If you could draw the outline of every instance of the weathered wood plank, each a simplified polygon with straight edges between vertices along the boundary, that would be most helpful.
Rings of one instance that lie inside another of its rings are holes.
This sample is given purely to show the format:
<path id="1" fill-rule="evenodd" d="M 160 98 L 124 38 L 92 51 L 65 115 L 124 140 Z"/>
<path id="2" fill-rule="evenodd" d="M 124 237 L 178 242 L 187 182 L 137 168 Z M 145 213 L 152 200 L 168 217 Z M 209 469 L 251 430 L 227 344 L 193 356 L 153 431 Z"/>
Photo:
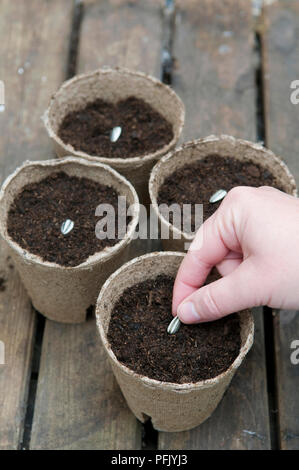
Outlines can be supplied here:
<path id="1" fill-rule="evenodd" d="M 10 258 L 2 242 L 0 242 L 0 276 L 1 280 L 0 297 L 0 341 L 4 343 L 5 353 L 5 364 L 0 363 L 0 449 L 17 449 L 22 438 L 30 374 L 30 366 L 32 354 L 35 325 L 35 315 L 32 310 L 31 304 Z"/>
<path id="2" fill-rule="evenodd" d="M 280 433 L 280 447 L 285 450 L 299 450 L 299 413 L 298 409 L 299 405 L 298 393 L 299 377 L 299 364 L 291 362 L 291 354 L 295 352 L 295 360 L 299 357 L 298 351 L 299 331 L 299 312 L 293 311 L 281 311 L 276 314 L 274 321 L 275 337 L 275 345 L 277 372 L 278 406 Z M 292 344 L 295 340 L 298 343 Z"/>
<path id="3" fill-rule="evenodd" d="M 266 139 L 267 145 L 285 160 L 299 184 L 299 154 L 298 118 L 299 106 L 291 102 L 290 95 L 296 90 L 289 88 L 292 82 L 299 79 L 299 66 L 298 62 L 299 48 L 299 2 L 285 1 L 277 1 L 265 8 L 263 17 L 262 40 L 264 60 L 264 76 Z M 290 358 L 292 340 L 299 340 L 299 312 L 280 311 L 276 314 L 274 322 L 277 376 L 278 407 L 280 430 L 280 446 L 284 449 L 299 449 L 299 399 L 298 395 L 299 377 L 299 365 L 292 364 Z"/>
<path id="4" fill-rule="evenodd" d="M 266 140 L 269 147 L 286 161 L 299 184 L 299 165 L 298 152 L 299 146 L 298 123 L 298 105 L 291 103 L 291 93 L 296 91 L 291 88 L 291 83 L 299 78 L 299 66 L 298 62 L 299 44 L 299 35 L 298 31 L 299 23 L 299 2 L 287 1 L 277 1 L 264 8 L 262 32 L 264 79 L 264 88 L 266 136 Z"/>
<path id="5" fill-rule="evenodd" d="M 114 378 L 99 339 L 94 319 L 90 317 L 84 325 L 63 325 L 51 321 L 47 321 L 44 335 L 37 397 L 31 441 L 31 449 L 130 449 L 141 448 L 141 433 L 134 417 L 127 407 Z"/>
<path id="6" fill-rule="evenodd" d="M 63 75 L 61 64 L 66 56 L 66 40 L 68 33 L 67 26 L 68 22 L 67 15 L 71 11 L 72 5 L 70 1 L 64 3 L 63 16 L 61 12 L 61 2 L 55 0 L 51 2 L 35 0 L 24 2 L 12 2 L 8 0 L 0 0 L 0 42 L 2 46 L 0 58 L 0 78 L 5 84 L 5 111 L 0 113 L 0 127 L 1 131 L 0 148 L 0 181 L 25 159 L 35 159 L 47 157 L 51 154 L 49 142 L 40 118 L 52 92 L 57 86 Z M 27 295 L 5 251 L 1 244 L 1 275 L 5 280 L 5 290 L 0 293 L 0 340 L 5 342 L 6 364 L 0 367 L 0 449 L 17 449 L 22 438 L 24 419 L 30 374 L 30 364 L 34 338 L 35 315 Z"/>
<path id="7" fill-rule="evenodd" d="M 217 2 L 208 0 L 200 2 L 193 0 L 177 1 L 178 6 L 173 54 L 176 60 L 176 67 L 172 84 L 186 105 L 186 121 L 184 139 L 190 139 L 214 133 L 228 133 L 235 136 L 255 140 L 256 136 L 255 107 L 255 81 L 252 57 L 253 47 L 253 37 L 251 11 L 251 3 L 245 0 Z M 160 433 L 159 442 L 159 449 L 270 449 L 270 440 L 265 359 L 262 308 L 255 313 L 256 332 L 254 346 L 240 369 L 234 378 L 223 400 L 213 415 L 204 423 L 196 429 L 182 433 Z"/>
<path id="8" fill-rule="evenodd" d="M 251 3 L 246 0 L 226 0 L 222 2 L 206 0 L 199 2 L 195 0 L 177 0 L 176 26 L 173 53 L 175 60 L 175 66 L 172 82 L 172 86 L 183 100 L 186 107 L 186 120 L 183 136 L 184 141 L 217 133 L 225 133 L 239 137 L 251 139 L 255 139 L 255 83 L 252 51 L 253 47 L 253 39 L 251 11 Z"/>
<path id="9" fill-rule="evenodd" d="M 86 7 L 81 32 L 81 39 L 79 47 L 78 72 L 86 72 L 105 65 L 114 66 L 121 66 L 145 72 L 160 77 L 160 54 L 162 33 L 161 22 L 161 12 L 162 0 L 146 0 L 141 2 L 137 0 L 104 0 L 100 2 L 90 1 Z"/>
<path id="10" fill-rule="evenodd" d="M 1 180 L 19 164 L 26 159 L 33 160 L 47 158 L 54 155 L 41 119 L 43 113 L 47 106 L 51 95 L 65 76 L 66 62 L 68 51 L 68 39 L 70 31 L 72 4 L 72 0 L 67 0 L 61 9 L 61 2 L 57 0 L 52 2 L 33 0 L 26 2 L 11 2 L 7 0 L 1 0 L 0 28 L 2 49 L 0 60 L 0 79 L 5 83 L 6 107 L 5 112 L 0 113 L 0 127 L 1 131 L 0 148 L 0 176 Z"/>
<path id="11" fill-rule="evenodd" d="M 114 379 L 111 369 L 105 358 L 100 340 L 97 336 L 94 321 L 90 319 L 84 325 L 70 326 L 58 325 L 50 321 L 46 322 L 32 435 L 31 448 L 38 449 L 141 449 L 141 426 L 129 410 Z M 162 32 L 160 9 L 161 1 L 142 1 L 106 0 L 101 2 L 89 1 L 85 3 L 79 46 L 78 72 L 84 72 L 105 65 L 120 65 L 160 76 L 160 39 Z M 146 250 L 146 243 L 136 243 L 136 248 L 129 257 Z"/>

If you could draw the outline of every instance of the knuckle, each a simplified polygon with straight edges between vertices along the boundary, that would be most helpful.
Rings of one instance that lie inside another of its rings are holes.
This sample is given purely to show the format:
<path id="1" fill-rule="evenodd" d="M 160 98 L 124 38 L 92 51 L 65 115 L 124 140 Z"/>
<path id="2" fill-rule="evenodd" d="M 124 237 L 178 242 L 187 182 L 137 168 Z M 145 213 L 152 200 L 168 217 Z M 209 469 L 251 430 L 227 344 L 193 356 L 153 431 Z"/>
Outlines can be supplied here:
<path id="1" fill-rule="evenodd" d="M 231 189 L 224 200 L 224 209 L 226 210 L 230 209 L 230 210 L 234 209 L 239 210 L 242 208 L 242 212 L 246 207 L 246 210 L 250 208 L 258 195 L 257 188 L 237 186 Z"/>
<path id="2" fill-rule="evenodd" d="M 278 190 L 276 188 L 268 186 L 262 185 L 264 186 L 261 186 L 257 188 L 259 191 L 260 193 L 261 191 L 266 192 L 266 191 L 269 192 L 277 192 Z"/>
<path id="3" fill-rule="evenodd" d="M 233 188 L 228 192 L 228 193 L 226 198 L 231 201 L 236 202 L 234 201 L 238 201 L 241 199 L 247 198 L 249 191 L 250 193 L 252 188 L 240 186 L 238 186 Z"/>
<path id="4" fill-rule="evenodd" d="M 198 270 L 206 271 L 210 269 L 211 267 L 211 265 L 203 259 L 203 256 L 199 256 L 199 253 L 196 251 L 191 251 L 189 255 L 191 260 L 192 260 L 192 264 L 198 268 Z"/>

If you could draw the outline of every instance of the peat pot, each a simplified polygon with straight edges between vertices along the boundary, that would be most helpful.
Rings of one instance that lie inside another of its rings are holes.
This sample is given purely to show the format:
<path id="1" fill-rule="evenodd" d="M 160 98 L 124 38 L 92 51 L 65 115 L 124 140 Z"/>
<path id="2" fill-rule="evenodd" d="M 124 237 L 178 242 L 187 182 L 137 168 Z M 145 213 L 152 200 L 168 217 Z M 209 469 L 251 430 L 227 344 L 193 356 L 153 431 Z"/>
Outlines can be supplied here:
<path id="1" fill-rule="evenodd" d="M 140 72 L 131 71 L 123 68 L 103 68 L 90 73 L 79 75 L 65 82 L 52 97 L 48 108 L 44 115 L 44 123 L 58 157 L 63 157 L 67 155 L 72 155 L 76 157 L 83 157 L 91 161 L 97 161 L 109 165 L 130 180 L 136 189 L 141 203 L 149 203 L 148 188 L 148 182 L 150 171 L 157 160 L 175 146 L 180 136 L 183 127 L 185 111 L 183 103 L 173 90 L 155 78 Z M 83 151 L 75 150 L 73 146 L 62 141 L 58 135 L 60 125 L 65 116 L 70 112 L 83 108 L 86 104 L 98 99 L 114 103 L 127 98 L 131 96 L 142 99 L 157 111 L 173 126 L 173 137 L 170 142 L 154 152 L 141 156 L 137 156 L 130 158 L 110 158 L 94 155 L 90 155 Z"/>
<path id="2" fill-rule="evenodd" d="M 171 432 L 188 430 L 200 424 L 207 419 L 216 408 L 236 371 L 240 366 L 252 345 L 254 332 L 254 324 L 251 312 L 247 310 L 239 313 L 241 322 L 241 346 L 239 354 L 227 370 L 214 378 L 194 383 L 179 384 L 164 382 L 146 377 L 135 372 L 118 361 L 107 339 L 107 335 L 111 313 L 115 304 L 126 289 L 135 284 L 146 280 L 155 278 L 161 274 L 169 275 L 174 277 L 185 254 L 174 252 L 157 252 L 138 257 L 128 262 L 110 276 L 101 289 L 97 302 L 96 311 L 97 324 L 102 342 L 110 362 L 117 381 L 130 408 L 137 418 L 142 422 L 151 417 L 154 428 L 158 430 Z"/>
<path id="3" fill-rule="evenodd" d="M 182 167 L 200 161 L 210 155 L 228 156 L 243 161 L 245 160 L 258 165 L 271 173 L 275 176 L 280 187 L 287 193 L 295 196 L 297 195 L 296 184 L 294 178 L 285 163 L 271 151 L 265 148 L 259 144 L 225 135 L 217 136 L 212 135 L 207 137 L 185 143 L 181 147 L 170 152 L 161 159 L 154 167 L 151 173 L 149 184 L 149 190 L 152 208 L 159 221 L 160 226 L 166 234 L 169 232 L 169 237 L 162 239 L 163 248 L 167 250 L 184 251 L 193 239 L 195 234 L 184 232 L 168 221 L 162 214 L 159 208 L 158 201 L 158 197 L 159 191 L 166 178 Z M 202 203 L 199 199 L 198 204 Z"/>
<path id="4" fill-rule="evenodd" d="M 68 323 L 77 323 L 85 321 L 87 308 L 95 304 L 98 293 L 102 285 L 109 275 L 123 264 L 126 259 L 128 247 L 131 242 L 138 221 L 139 213 L 138 197 L 134 188 L 126 179 L 111 168 L 98 162 L 93 162 L 78 158 L 70 157 L 60 160 L 37 161 L 33 162 L 27 161 L 5 180 L 0 193 L 0 234 L 8 246 L 23 283 L 36 309 L 51 320 Z M 51 262 L 44 261 L 40 256 L 30 253 L 20 246 L 8 235 L 7 226 L 7 218 L 10 207 L 13 201 L 22 188 L 30 183 L 38 182 L 57 171 L 61 171 L 71 176 L 84 177 L 114 188 L 121 196 L 126 196 L 128 205 L 134 204 L 131 220 L 124 238 L 113 246 L 105 247 L 102 251 L 96 252 L 79 265 L 68 267 Z"/>

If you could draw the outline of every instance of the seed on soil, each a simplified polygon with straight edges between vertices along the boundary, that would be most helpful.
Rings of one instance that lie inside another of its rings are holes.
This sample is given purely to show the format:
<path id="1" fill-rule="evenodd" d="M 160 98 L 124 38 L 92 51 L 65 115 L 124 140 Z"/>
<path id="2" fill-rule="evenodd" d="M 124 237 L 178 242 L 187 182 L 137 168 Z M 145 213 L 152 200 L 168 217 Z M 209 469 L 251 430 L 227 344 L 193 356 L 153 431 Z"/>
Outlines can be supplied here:
<path id="1" fill-rule="evenodd" d="M 62 223 L 61 228 L 61 232 L 63 235 L 67 235 L 74 227 L 74 222 L 72 220 L 68 219 L 67 219 Z"/>
<path id="2" fill-rule="evenodd" d="M 113 158 L 120 158 L 141 157 L 161 149 L 173 139 L 174 135 L 173 126 L 163 116 L 144 100 L 132 96 L 114 103 L 105 101 L 99 98 L 94 101 L 88 103 L 82 108 L 67 114 L 62 121 L 58 130 L 58 135 L 65 144 L 70 144 L 75 149 L 98 157 Z"/>
<path id="3" fill-rule="evenodd" d="M 198 227 L 195 216 L 196 212 L 195 208 L 197 204 L 202 204 L 203 208 L 203 221 L 207 220 L 218 208 L 222 201 L 214 203 L 208 202 L 217 188 L 225 189 L 228 193 L 233 188 L 239 186 L 249 186 L 253 187 L 266 186 L 271 186 L 283 191 L 285 190 L 280 183 L 279 179 L 267 169 L 256 163 L 254 163 L 249 160 L 239 160 L 233 157 L 211 154 L 202 159 L 180 167 L 167 177 L 164 180 L 159 189 L 158 196 L 158 205 L 165 203 L 168 207 L 174 203 L 179 204 L 183 211 L 183 204 L 191 204 L 191 228 L 194 232 Z M 180 230 L 184 230 L 183 223 L 176 223 L 173 217 L 173 213 L 170 210 L 169 217 L 169 222 L 175 225 Z"/>
<path id="4" fill-rule="evenodd" d="M 114 143 L 115 142 L 118 140 L 122 132 L 122 128 L 119 126 L 117 126 L 113 128 L 110 134 L 110 141 Z"/>
<path id="5" fill-rule="evenodd" d="M 171 317 L 173 289 L 175 278 L 161 273 L 155 279 L 148 279 L 125 289 L 115 304 L 111 313 L 107 338 L 112 349 L 117 359 L 126 366 L 137 373 L 160 381 L 176 383 L 192 383 L 212 378 L 227 370 L 239 353 L 241 344 L 239 314 L 232 315 L 213 322 L 186 325 L 181 322 L 179 331 L 174 335 L 167 332 Z M 215 269 L 207 279 L 206 284 L 214 281 L 220 278 Z M 149 306 L 149 295 L 152 291 L 152 302 Z M 178 316 L 171 321 L 179 322 Z"/>
<path id="6" fill-rule="evenodd" d="M 86 261 L 88 257 L 118 243 L 121 238 L 118 232 L 118 224 L 116 224 L 115 237 L 101 239 L 96 236 L 97 220 L 95 216 L 95 211 L 99 204 L 108 204 L 113 205 L 116 221 L 118 217 L 118 199 L 119 193 L 111 186 L 107 186 L 89 178 L 69 175 L 61 171 L 54 172 L 38 182 L 27 184 L 15 198 L 10 207 L 7 220 L 7 228 L 9 236 L 23 248 L 31 253 L 39 256 L 45 261 L 66 266 L 76 266 Z M 126 228 L 131 220 L 131 216 L 126 216 Z M 124 232 L 124 227 L 122 227 L 122 235 Z"/>
<path id="7" fill-rule="evenodd" d="M 222 189 L 220 189 L 213 194 L 209 200 L 210 203 L 215 203 L 221 201 L 227 195 L 227 191 Z"/>

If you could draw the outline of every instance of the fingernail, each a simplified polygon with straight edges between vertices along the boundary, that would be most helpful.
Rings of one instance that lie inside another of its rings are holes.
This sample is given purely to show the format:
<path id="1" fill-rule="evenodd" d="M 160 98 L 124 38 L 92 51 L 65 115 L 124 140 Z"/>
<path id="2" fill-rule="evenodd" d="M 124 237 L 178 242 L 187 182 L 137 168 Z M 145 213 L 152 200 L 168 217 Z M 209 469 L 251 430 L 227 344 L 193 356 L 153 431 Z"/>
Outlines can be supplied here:
<path id="1" fill-rule="evenodd" d="M 200 317 L 196 310 L 194 305 L 193 302 L 189 301 L 184 303 L 183 303 L 178 307 L 178 311 L 177 312 L 179 317 L 183 322 L 188 323 L 192 323 L 200 321 Z"/>

